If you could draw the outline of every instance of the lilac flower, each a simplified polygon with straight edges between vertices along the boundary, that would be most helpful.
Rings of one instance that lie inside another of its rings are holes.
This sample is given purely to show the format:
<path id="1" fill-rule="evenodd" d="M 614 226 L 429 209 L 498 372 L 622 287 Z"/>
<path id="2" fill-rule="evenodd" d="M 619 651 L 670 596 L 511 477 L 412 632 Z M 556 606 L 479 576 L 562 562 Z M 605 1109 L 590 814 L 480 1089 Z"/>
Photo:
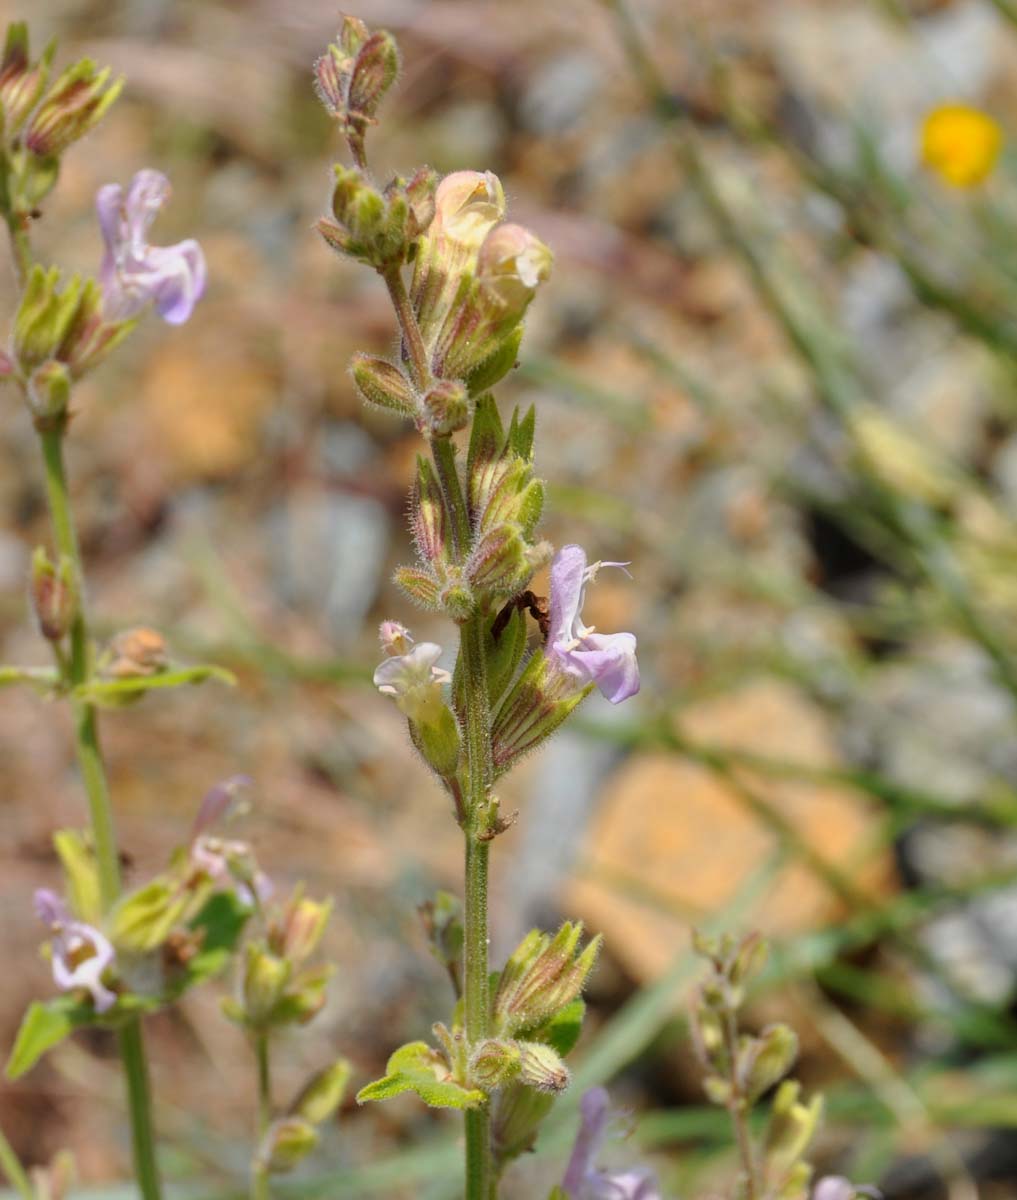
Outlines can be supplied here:
<path id="1" fill-rule="evenodd" d="M 373 680 L 379 691 L 392 697 L 403 713 L 418 725 L 432 724 L 443 705 L 441 686 L 452 681 L 448 671 L 435 665 L 442 652 L 441 645 L 423 641 L 404 654 L 387 657 L 375 670 Z"/>
<path id="2" fill-rule="evenodd" d="M 579 545 L 565 545 L 555 556 L 551 566 L 550 618 L 547 645 L 547 657 L 562 671 L 586 684 L 595 683 L 608 700 L 616 704 L 636 694 L 639 689 L 639 674 L 636 656 L 636 638 L 632 633 L 601 634 L 582 623 L 581 614 L 587 584 L 593 581 L 602 567 L 618 567 L 624 570 L 628 563 L 599 562 L 587 567 L 587 555 Z"/>
<path id="3" fill-rule="evenodd" d="M 875 1188 L 869 1185 L 863 1186 L 857 1186 L 845 1177 L 839 1176 L 825 1176 L 816 1183 L 812 1193 L 812 1200 L 854 1200 L 858 1197 L 865 1197 L 871 1200 L 881 1200 L 881 1193 Z"/>
<path id="4" fill-rule="evenodd" d="M 387 656 L 394 657 L 406 655 L 414 641 L 408 628 L 395 620 L 387 620 L 382 622 L 379 628 L 379 638 L 383 651 Z"/>
<path id="5" fill-rule="evenodd" d="M 609 1120 L 609 1096 L 604 1088 L 595 1088 L 585 1093 L 581 1101 L 581 1123 L 562 1185 L 570 1200 L 660 1200 L 660 1191 L 652 1171 L 641 1167 L 619 1172 L 607 1172 L 596 1169 L 595 1161 L 607 1131 Z"/>
<path id="6" fill-rule="evenodd" d="M 190 850 L 190 862 L 193 867 L 204 874 L 216 885 L 228 891 L 232 890 L 241 903 L 251 908 L 257 908 L 271 897 L 274 888 L 268 876 L 256 865 L 250 845 L 246 842 L 202 835 L 193 840 Z"/>
<path id="7" fill-rule="evenodd" d="M 52 965 L 54 981 L 63 992 L 80 988 L 90 992 L 96 1012 L 103 1013 L 115 1004 L 117 995 L 102 983 L 102 974 L 115 962 L 115 953 L 112 945 L 101 932 L 89 925 L 72 919 L 63 901 L 50 889 L 37 889 L 34 896 L 35 908 L 38 917 L 48 925 L 51 933 Z"/>
<path id="8" fill-rule="evenodd" d="M 136 174 L 126 194 L 120 184 L 106 184 L 97 191 L 96 206 L 106 250 L 100 274 L 104 297 L 104 315 L 109 320 L 127 320 L 138 314 L 150 300 L 154 302 L 159 313 L 169 324 L 181 324 L 188 319 L 205 286 L 206 268 L 203 252 L 195 240 L 188 239 L 167 247 L 150 246 L 146 241 L 147 230 L 171 191 L 167 178 L 157 170 L 145 169 Z"/>

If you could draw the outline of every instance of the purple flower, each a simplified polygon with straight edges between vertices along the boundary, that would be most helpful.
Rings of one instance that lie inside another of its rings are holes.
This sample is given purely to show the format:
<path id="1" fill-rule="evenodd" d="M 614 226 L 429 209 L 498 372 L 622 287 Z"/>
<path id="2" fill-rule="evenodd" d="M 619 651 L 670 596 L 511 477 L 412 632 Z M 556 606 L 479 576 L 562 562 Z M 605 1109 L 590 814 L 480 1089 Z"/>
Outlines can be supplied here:
<path id="1" fill-rule="evenodd" d="M 609 1096 L 604 1088 L 594 1088 L 583 1095 L 581 1102 L 581 1123 L 562 1185 L 570 1200 L 660 1200 L 660 1191 L 653 1173 L 647 1168 L 636 1168 L 619 1172 L 607 1172 L 596 1169 L 595 1162 L 609 1125 Z"/>
<path id="2" fill-rule="evenodd" d="M 594 580 L 601 567 L 618 567 L 624 570 L 628 563 L 598 562 L 588 567 L 586 553 L 579 545 L 565 545 L 555 556 L 551 566 L 550 616 L 547 655 L 560 670 L 587 684 L 595 683 L 606 698 L 616 704 L 636 694 L 639 689 L 639 674 L 636 656 L 636 638 L 632 633 L 601 634 L 582 623 L 581 614 L 587 584 Z"/>
<path id="3" fill-rule="evenodd" d="M 106 248 L 100 274 L 104 300 L 104 316 L 109 320 L 127 320 L 138 314 L 150 300 L 154 302 L 160 315 L 170 324 L 181 324 L 188 319 L 205 286 L 206 268 L 203 252 L 195 240 L 188 239 L 167 247 L 150 246 L 146 241 L 148 229 L 170 192 L 169 180 L 157 170 L 145 169 L 135 175 L 125 197 L 123 188 L 118 184 L 106 184 L 97 191 L 96 208 Z"/>
<path id="4" fill-rule="evenodd" d="M 233 891 L 238 900 L 247 907 L 257 908 L 271 897 L 275 888 L 267 874 L 258 867 L 249 843 L 205 835 L 200 835 L 193 840 L 190 849 L 190 862 L 194 869 L 207 876 L 212 883 L 226 891 Z"/>
<path id="5" fill-rule="evenodd" d="M 50 927 L 53 977 L 58 987 L 65 992 L 80 988 L 89 991 L 97 1012 L 105 1012 L 116 1003 L 117 995 L 102 983 L 102 974 L 114 963 L 115 953 L 111 943 L 97 929 L 82 922 L 72 920 L 63 901 L 50 889 L 38 889 L 34 896 L 36 914 Z"/>
<path id="6" fill-rule="evenodd" d="M 825 1176 L 816 1183 L 812 1193 L 812 1200 L 854 1200 L 858 1197 L 865 1197 L 871 1200 L 880 1200 L 881 1194 L 878 1190 L 870 1185 L 858 1186 L 843 1176 Z"/>

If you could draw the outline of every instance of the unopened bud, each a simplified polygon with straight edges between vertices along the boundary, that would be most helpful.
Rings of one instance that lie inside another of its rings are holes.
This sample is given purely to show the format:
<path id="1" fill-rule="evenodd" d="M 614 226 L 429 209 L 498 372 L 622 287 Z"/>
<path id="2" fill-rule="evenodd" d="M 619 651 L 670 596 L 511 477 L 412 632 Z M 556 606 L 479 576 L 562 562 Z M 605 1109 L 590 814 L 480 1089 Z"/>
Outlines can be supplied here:
<path id="1" fill-rule="evenodd" d="M 363 353 L 354 354 L 351 364 L 351 374 L 361 398 L 367 403 L 405 415 L 415 415 L 417 408 L 413 391 L 403 372 L 393 364 L 383 359 Z"/>
<path id="2" fill-rule="evenodd" d="M 513 523 L 505 523 L 485 534 L 471 552 L 466 568 L 468 578 L 474 590 L 494 598 L 513 596 L 524 588 L 533 574 L 527 555 L 527 545 L 522 535 L 521 527 Z"/>
<path id="3" fill-rule="evenodd" d="M 36 427 L 41 430 L 63 427 L 68 413 L 71 391 L 71 382 L 69 370 L 63 363 L 51 360 L 36 368 L 29 377 L 27 388 L 27 401 Z"/>
<path id="4" fill-rule="evenodd" d="M 492 732 L 492 752 L 496 769 L 500 774 L 520 758 L 535 749 L 550 737 L 593 689 L 593 684 L 583 685 L 564 672 L 556 670 L 543 651 L 538 650 L 531 656 L 524 669 L 499 707 Z"/>
<path id="5" fill-rule="evenodd" d="M 274 953 L 283 957 L 295 965 L 299 965 L 313 953 L 320 941 L 329 918 L 332 906 L 331 900 L 320 903 L 302 895 L 302 888 L 298 887 L 290 899 L 279 923 L 273 925 L 269 932 L 269 945 Z"/>
<path id="6" fill-rule="evenodd" d="M 43 548 L 38 546 L 33 555 L 31 569 L 31 598 L 34 611 L 42 636 L 53 642 L 60 642 L 69 631 L 78 611 L 78 597 L 73 565 L 66 556 L 61 556 L 58 565 L 54 565 Z"/>
<path id="7" fill-rule="evenodd" d="M 436 209 L 436 191 L 438 180 L 437 173 L 432 168 L 425 166 L 418 169 L 405 185 L 405 194 L 408 202 L 410 219 L 408 227 L 408 235 L 412 238 L 417 238 L 428 230 L 434 217 Z"/>
<path id="8" fill-rule="evenodd" d="M 567 1068 L 557 1051 L 548 1044 L 537 1042 L 525 1042 L 520 1044 L 521 1056 L 519 1064 L 519 1078 L 521 1082 L 540 1091 L 555 1094 L 562 1092 L 568 1085 L 570 1076 Z"/>
<path id="9" fill-rule="evenodd" d="M 441 380 L 425 396 L 423 402 L 424 416 L 427 430 L 434 436 L 447 436 L 466 427 L 469 421 L 471 409 L 467 389 L 463 383 L 455 380 Z"/>
<path id="10" fill-rule="evenodd" d="M 415 723 L 412 731 L 415 743 L 427 762 L 438 775 L 444 778 L 452 777 L 458 768 L 460 753 L 460 733 L 455 717 L 447 705 L 443 704 L 438 710 L 430 715 L 426 723 Z"/>
<path id="11" fill-rule="evenodd" d="M 260 1026 L 270 1021 L 274 1010 L 281 999 L 292 974 L 292 963 L 268 950 L 265 946 L 250 942 L 246 949 L 246 961 L 243 982 L 243 996 L 245 1013 L 248 1020 L 253 1026 Z"/>
<path id="12" fill-rule="evenodd" d="M 46 158 L 57 156 L 92 129 L 119 95 L 123 85 L 123 80 L 110 81 L 110 69 L 98 70 L 92 61 L 85 59 L 66 69 L 56 80 L 29 121 L 24 137 L 25 146 L 37 157 Z"/>
<path id="13" fill-rule="evenodd" d="M 823 1098 L 816 1094 L 807 1105 L 800 1100 L 801 1088 L 796 1080 L 786 1080 L 778 1087 L 773 1101 L 769 1128 L 767 1132 L 765 1146 L 767 1159 L 779 1169 L 785 1169 L 804 1154 L 816 1131 L 822 1116 Z"/>
<path id="14" fill-rule="evenodd" d="M 347 96 L 348 109 L 351 116 L 369 118 L 374 116 L 384 96 L 395 81 L 399 67 L 398 45 L 392 35 L 386 31 L 378 31 L 370 36 L 358 50 L 351 73 Z"/>
<path id="15" fill-rule="evenodd" d="M 28 28 L 25 22 L 15 22 L 8 26 L 2 59 L 0 59 L 0 110 L 3 116 L 3 134 L 8 140 L 15 136 L 38 100 L 47 81 L 50 65 L 55 49 L 55 42 L 50 41 L 38 63 L 30 64 Z"/>
<path id="16" fill-rule="evenodd" d="M 295 977 L 286 997 L 284 1009 L 280 1015 L 285 1017 L 285 1021 L 306 1024 L 323 1009 L 327 996 L 327 985 L 334 971 L 332 965 L 322 965 L 302 972 Z"/>
<path id="17" fill-rule="evenodd" d="M 159 632 L 145 627 L 138 627 L 118 633 L 110 642 L 105 656 L 104 673 L 112 678 L 133 678 L 153 676 L 166 670 L 170 664 L 165 640 Z"/>
<path id="18" fill-rule="evenodd" d="M 579 995 L 594 964 L 602 941 L 598 934 L 581 953 L 578 949 L 583 931 L 582 923 L 565 922 L 553 938 L 537 930 L 530 931 L 510 957 L 502 973 L 493 1007 L 497 1029 L 501 1032 L 513 1034 L 537 1028 L 564 1008 Z"/>
<path id="19" fill-rule="evenodd" d="M 12 342 L 13 354 L 24 373 L 28 374 L 47 361 L 56 358 L 64 339 L 72 324 L 81 296 L 81 279 L 75 275 L 62 288 L 59 268 L 53 267 L 48 270 L 37 264 L 30 271 L 15 315 Z"/>
<path id="20" fill-rule="evenodd" d="M 798 1047 L 797 1037 L 789 1026 L 778 1024 L 765 1029 L 759 1037 L 749 1039 L 738 1055 L 737 1071 L 742 1092 L 752 1103 L 782 1078 L 790 1069 L 797 1057 Z"/>
<path id="21" fill-rule="evenodd" d="M 467 584 L 461 580 L 455 579 L 446 583 L 439 593 L 439 605 L 445 613 L 455 621 L 463 621 L 469 618 L 475 610 L 476 603 L 473 593 Z"/>
<path id="22" fill-rule="evenodd" d="M 336 1112 L 343 1100 L 351 1069 L 348 1060 L 340 1059 L 313 1076 L 305 1086 L 291 1106 L 291 1114 L 301 1118 L 314 1125 L 318 1125 L 327 1120 Z"/>
<path id="23" fill-rule="evenodd" d="M 491 1092 L 511 1081 L 520 1072 L 523 1054 L 519 1044 L 511 1040 L 491 1038 L 480 1041 L 469 1058 L 469 1077 L 473 1085 L 486 1092 Z"/>
<path id="24" fill-rule="evenodd" d="M 84 836 L 76 830 L 64 829 L 56 832 L 53 837 L 53 845 L 61 864 L 67 895 L 72 913 L 79 919 L 90 925 L 98 925 L 102 920 L 101 890 L 98 867 L 94 851 Z"/>
<path id="25" fill-rule="evenodd" d="M 414 641 L 408 628 L 395 620 L 385 620 L 379 627 L 379 638 L 382 649 L 388 657 L 397 657 L 409 653 Z"/>
<path id="26" fill-rule="evenodd" d="M 430 572 L 418 568 L 402 566 L 396 569 L 393 575 L 393 581 L 413 603 L 422 608 L 436 611 L 441 608 L 441 590 L 438 582 Z"/>
<path id="27" fill-rule="evenodd" d="M 259 1149 L 258 1157 L 263 1169 L 273 1173 L 283 1173 L 296 1167 L 318 1145 L 319 1135 L 314 1126 L 300 1116 L 290 1116 L 274 1122 L 267 1131 Z"/>

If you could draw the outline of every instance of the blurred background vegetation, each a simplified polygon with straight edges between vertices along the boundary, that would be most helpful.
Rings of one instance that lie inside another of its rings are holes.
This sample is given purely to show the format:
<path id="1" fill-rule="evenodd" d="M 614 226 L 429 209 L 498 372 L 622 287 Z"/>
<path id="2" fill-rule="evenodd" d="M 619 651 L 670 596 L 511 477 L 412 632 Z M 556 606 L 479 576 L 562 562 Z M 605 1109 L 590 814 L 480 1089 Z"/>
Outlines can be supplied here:
<path id="1" fill-rule="evenodd" d="M 635 583 L 603 577 L 587 605 L 591 622 L 639 633 L 643 694 L 619 711 L 591 701 L 580 722 L 512 777 L 502 802 L 522 815 L 495 855 L 494 953 L 506 954 L 527 925 L 576 914 L 607 937 L 576 1079 L 534 1161 L 515 1167 L 507 1195 L 531 1199 L 559 1175 L 581 1088 L 604 1080 L 639 1119 L 623 1158 L 652 1158 L 670 1196 L 722 1190 L 733 1169 L 724 1115 L 705 1106 L 684 1036 L 690 926 L 764 930 L 775 949 L 755 1018 L 791 1020 L 803 1040 L 802 1080 L 829 1097 L 819 1166 L 880 1184 L 888 1197 L 1017 1197 L 1017 156 L 1007 138 L 1017 110 L 1017 6 L 1010 0 L 468 0 L 364 0 L 356 14 L 400 37 L 405 73 L 371 145 L 375 170 L 489 168 L 502 175 L 512 213 L 554 247 L 556 271 L 532 310 L 520 365 L 500 395 L 538 408 L 537 468 L 550 480 L 549 538 L 584 543 L 593 558 L 632 559 Z M 327 951 L 342 964 L 325 1013 L 278 1058 L 282 1091 L 329 1055 L 349 1054 L 362 1084 L 446 1006 L 446 979 L 427 951 L 415 906 L 459 878 L 459 831 L 414 760 L 390 706 L 369 686 L 379 619 L 408 616 L 388 577 L 408 555 L 403 513 L 418 438 L 394 418 L 360 409 L 345 367 L 354 348 L 388 352 L 394 333 L 382 283 L 334 258 L 313 232 L 339 145 L 310 88 L 310 65 L 334 33 L 337 13 L 317 0 L 1 0 L 0 16 L 29 18 L 37 41 L 59 35 L 62 62 L 85 53 L 127 75 L 128 88 L 99 133 L 74 152 L 34 240 L 42 259 L 92 271 L 101 256 L 91 200 L 98 185 L 157 165 L 175 184 L 155 240 L 197 235 L 209 258 L 210 290 L 190 325 L 168 333 L 151 321 L 83 387 L 68 449 L 98 622 L 106 637 L 133 623 L 161 629 L 177 656 L 226 664 L 240 680 L 142 703 L 104 721 L 122 842 L 140 879 L 181 839 L 207 786 L 240 770 L 254 776 L 258 800 L 244 830 L 281 889 L 300 878 L 338 903 Z M 50 833 L 82 820 L 63 714 L 24 695 L 0 694 L 2 1041 L 9 1045 L 26 1002 L 51 988 L 30 903 L 32 887 L 56 880 Z M 152 1022 L 154 1073 L 169 1170 L 196 1197 L 232 1196 L 245 1172 L 252 1094 L 249 1058 L 209 988 Z M 100 1035 L 66 1045 L 0 1098 L 0 1124 L 29 1164 L 71 1146 L 84 1184 L 112 1197 L 130 1156 L 112 1045 Z M 308 1173 L 279 1191 L 307 1197 L 454 1197 L 455 1125 L 409 1101 L 364 1112 L 347 1105 Z M 29 551 L 46 536 L 41 478 L 28 418 L 5 393 L 0 442 L 0 658 L 43 662 L 26 610 Z M 419 619 L 413 632 L 442 641 L 451 631 Z"/>

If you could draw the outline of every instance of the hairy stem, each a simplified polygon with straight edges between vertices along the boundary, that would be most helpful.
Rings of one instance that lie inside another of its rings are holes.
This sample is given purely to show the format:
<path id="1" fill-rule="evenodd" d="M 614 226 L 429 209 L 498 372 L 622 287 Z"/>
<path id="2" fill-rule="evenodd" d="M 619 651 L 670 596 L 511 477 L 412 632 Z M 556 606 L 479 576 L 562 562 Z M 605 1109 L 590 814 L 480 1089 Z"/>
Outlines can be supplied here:
<path id="1" fill-rule="evenodd" d="M 465 693 L 465 714 L 467 793 L 465 835 L 465 963 L 464 1002 L 467 1043 L 472 1046 L 490 1034 L 487 895 L 490 840 L 485 840 L 492 777 L 490 719 L 487 690 L 483 616 L 475 615 L 462 625 L 460 653 Z M 466 1112 L 466 1200 L 488 1200 L 497 1193 L 491 1150 L 490 1109 L 486 1106 Z"/>
<path id="2" fill-rule="evenodd" d="M 78 593 L 77 612 L 70 631 L 70 655 L 66 665 L 66 682 L 73 690 L 88 681 L 91 668 L 90 638 L 84 601 L 82 562 L 70 506 L 63 453 L 64 425 L 61 421 L 40 431 L 48 502 L 57 552 L 70 561 Z M 71 694 L 77 760 L 88 800 L 103 908 L 107 912 L 119 897 L 121 886 L 118 851 L 106 773 L 100 746 L 95 706 Z M 144 1200 L 159 1200 L 161 1193 L 156 1157 L 148 1074 L 139 1019 L 134 1017 L 120 1032 L 119 1044 L 127 1086 L 136 1176 Z"/>
<path id="3" fill-rule="evenodd" d="M 728 1108 L 742 1164 L 745 1200 L 756 1200 L 761 1194 L 761 1185 L 748 1122 L 748 1106 L 737 1076 L 738 1034 L 736 1017 L 733 1011 L 725 1013 L 724 1038 L 728 1060 L 731 1064 L 730 1077 L 731 1095 Z"/>
<path id="4" fill-rule="evenodd" d="M 420 329 L 411 305 L 398 265 L 383 274 L 399 324 L 414 383 L 419 390 L 425 389 L 430 381 L 430 372 L 426 351 Z"/>
<path id="5" fill-rule="evenodd" d="M 264 1156 L 264 1141 L 272 1120 L 272 1109 L 268 1034 L 263 1033 L 256 1036 L 254 1045 L 257 1064 L 258 1092 L 257 1144 L 252 1164 L 251 1189 L 251 1200 L 268 1200 L 270 1193 L 267 1161 Z"/>

